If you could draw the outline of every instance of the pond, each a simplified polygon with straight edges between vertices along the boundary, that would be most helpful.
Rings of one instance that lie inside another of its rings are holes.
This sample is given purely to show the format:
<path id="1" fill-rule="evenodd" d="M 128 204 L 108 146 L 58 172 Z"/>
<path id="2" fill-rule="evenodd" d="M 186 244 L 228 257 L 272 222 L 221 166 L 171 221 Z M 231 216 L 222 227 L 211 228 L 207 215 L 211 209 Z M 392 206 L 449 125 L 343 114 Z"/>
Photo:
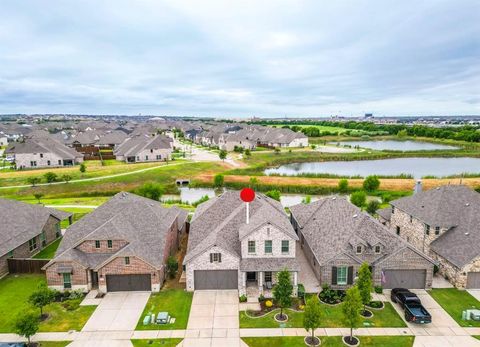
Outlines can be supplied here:
<path id="1" fill-rule="evenodd" d="M 338 143 L 342 146 L 351 146 L 353 147 L 358 146 L 363 148 L 367 148 L 377 150 L 409 151 L 428 150 L 454 150 L 460 148 L 453 146 L 426 142 L 407 140 L 403 141 L 399 140 L 373 140 L 371 141 L 354 141 L 332 142 L 329 144 L 336 144 Z"/>
<path id="2" fill-rule="evenodd" d="M 265 170 L 265 174 L 270 175 L 275 174 L 280 175 L 293 176 L 301 174 L 332 174 L 340 176 L 360 176 L 364 177 L 369 175 L 390 176 L 394 176 L 402 174 L 410 174 L 416 178 L 420 178 L 424 176 L 432 175 L 440 177 L 460 174 L 465 173 L 480 173 L 480 158 L 473 158 L 461 157 L 459 158 L 406 158 L 352 161 L 309 162 L 303 163 L 294 163 L 281 166 L 277 168 L 272 168 Z"/>

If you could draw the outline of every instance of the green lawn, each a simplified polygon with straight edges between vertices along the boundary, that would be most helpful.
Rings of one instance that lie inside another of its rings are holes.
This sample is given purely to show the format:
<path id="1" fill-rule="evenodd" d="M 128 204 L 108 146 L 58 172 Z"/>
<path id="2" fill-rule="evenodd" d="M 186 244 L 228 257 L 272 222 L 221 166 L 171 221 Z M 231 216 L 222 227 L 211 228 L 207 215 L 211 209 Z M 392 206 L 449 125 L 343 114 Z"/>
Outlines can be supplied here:
<path id="1" fill-rule="evenodd" d="M 159 330 L 182 329 L 186 329 L 191 305 L 193 297 L 193 293 L 178 289 L 167 289 L 151 295 L 136 327 L 137 330 Z M 143 320 L 146 315 L 153 313 L 156 315 L 163 311 L 169 312 L 170 316 L 176 319 L 174 324 L 159 325 L 155 324 L 143 325 Z"/>
<path id="2" fill-rule="evenodd" d="M 240 328 L 276 328 L 280 327 L 293 328 L 299 328 L 303 327 L 303 313 L 289 310 L 285 311 L 290 319 L 285 323 L 279 323 L 275 321 L 273 317 L 278 311 L 278 310 L 260 318 L 251 318 L 246 315 L 244 311 L 240 312 Z M 368 327 L 405 327 L 406 325 L 402 318 L 397 313 L 391 304 L 387 302 L 383 310 L 370 310 L 375 314 L 372 318 L 363 320 L 363 326 Z M 345 327 L 345 326 L 342 322 L 342 317 L 341 306 L 329 306 L 321 304 L 322 309 L 321 326 L 330 328 Z"/>
<path id="3" fill-rule="evenodd" d="M 14 319 L 20 312 L 24 312 L 29 309 L 30 306 L 27 302 L 28 298 L 33 291 L 37 288 L 39 284 L 45 282 L 45 277 L 42 275 L 23 275 L 19 276 L 9 275 L 0 280 L 0 333 L 8 333 L 14 331 Z"/>
<path id="4" fill-rule="evenodd" d="M 449 288 L 445 289 L 433 289 L 428 292 L 442 307 L 460 326 L 467 327 L 473 326 L 474 327 L 480 327 L 480 321 L 464 321 L 461 319 L 462 315 L 462 311 L 467 309 L 474 308 L 480 309 L 480 302 L 471 295 L 465 290 L 460 290 L 453 288 Z"/>
<path id="5" fill-rule="evenodd" d="M 43 342 L 39 342 L 39 347 L 64 347 L 71 343 L 71 341 L 47 341 Z"/>
<path id="6" fill-rule="evenodd" d="M 83 327 L 96 308 L 96 306 L 79 306 L 75 309 L 71 311 L 64 308 L 61 303 L 56 302 L 45 307 L 44 312 L 48 313 L 48 318 L 40 323 L 39 332 L 62 332 L 72 330 L 80 331 Z M 74 302 L 78 304 L 83 300 L 79 299 Z"/>
<path id="7" fill-rule="evenodd" d="M 169 338 L 167 339 L 137 339 L 131 340 L 132 343 L 134 347 L 150 347 L 148 346 L 157 347 L 175 347 L 183 340 L 180 338 Z"/>
<path id="8" fill-rule="evenodd" d="M 32 309 L 28 302 L 28 298 L 32 292 L 36 290 L 40 283 L 45 283 L 45 277 L 42 275 L 9 275 L 0 280 L 0 333 L 8 333 L 14 331 L 14 322 L 17 315 L 22 312 Z M 97 306 L 82 306 L 72 311 L 68 311 L 63 307 L 61 303 L 52 303 L 44 308 L 44 312 L 50 315 L 46 320 L 40 323 L 39 331 L 57 331 L 80 330 L 94 311 Z"/>
<path id="9" fill-rule="evenodd" d="M 51 259 L 53 258 L 58 247 L 61 241 L 61 238 L 59 238 L 43 249 L 32 258 L 41 259 Z"/>
<path id="10" fill-rule="evenodd" d="M 269 347 L 273 346 L 278 347 L 305 347 L 304 337 L 245 337 L 241 339 L 250 347 Z M 367 347 L 409 347 L 413 346 L 414 336 L 360 336 L 360 345 Z M 338 336 L 333 337 L 320 337 L 322 342 L 321 347 L 343 347 L 345 346 L 342 341 L 342 337 Z"/>

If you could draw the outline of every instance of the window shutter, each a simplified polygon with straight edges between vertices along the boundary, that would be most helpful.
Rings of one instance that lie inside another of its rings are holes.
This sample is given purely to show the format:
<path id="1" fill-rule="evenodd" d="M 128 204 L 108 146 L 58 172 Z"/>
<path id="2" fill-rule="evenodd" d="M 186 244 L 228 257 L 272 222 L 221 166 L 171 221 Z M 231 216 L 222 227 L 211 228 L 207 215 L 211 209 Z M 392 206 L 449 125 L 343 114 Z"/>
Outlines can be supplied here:
<path id="1" fill-rule="evenodd" d="M 337 285 L 337 267 L 332 267 L 332 285 Z"/>
<path id="2" fill-rule="evenodd" d="M 348 267 L 348 271 L 347 284 L 353 284 L 353 266 L 349 266 L 351 267 Z"/>
<path id="3" fill-rule="evenodd" d="M 221 264 L 222 259 L 221 261 L 221 253 L 218 253 L 218 259 Z"/>
<path id="4" fill-rule="evenodd" d="M 210 253 L 210 263 L 213 263 L 213 255 L 214 254 Z"/>

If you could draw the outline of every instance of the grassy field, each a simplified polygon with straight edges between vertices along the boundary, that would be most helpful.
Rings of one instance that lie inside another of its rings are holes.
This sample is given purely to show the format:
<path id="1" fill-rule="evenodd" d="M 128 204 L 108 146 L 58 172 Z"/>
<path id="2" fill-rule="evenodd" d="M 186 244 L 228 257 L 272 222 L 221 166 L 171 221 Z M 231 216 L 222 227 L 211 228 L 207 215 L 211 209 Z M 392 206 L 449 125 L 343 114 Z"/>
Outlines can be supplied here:
<path id="1" fill-rule="evenodd" d="M 132 343 L 134 347 L 175 347 L 183 340 L 179 338 L 169 338 L 167 339 L 135 339 L 131 340 Z"/>
<path id="2" fill-rule="evenodd" d="M 39 346 L 37 347 L 64 347 L 71 343 L 71 341 L 46 341 L 44 342 L 39 342 Z"/>
<path id="3" fill-rule="evenodd" d="M 193 293 L 184 291 L 183 289 L 167 289 L 151 295 L 137 325 L 136 330 L 157 330 L 186 329 L 192 301 L 193 297 Z M 155 324 L 143 325 L 143 320 L 146 315 L 154 313 L 155 315 L 163 311 L 168 312 L 170 316 L 176 319 L 174 324 L 159 325 Z"/>
<path id="4" fill-rule="evenodd" d="M 460 290 L 453 288 L 449 288 L 445 289 L 433 289 L 428 292 L 442 307 L 460 326 L 465 327 L 480 327 L 480 321 L 464 321 L 461 319 L 463 310 L 475 308 L 480 310 L 480 302 L 465 290 Z"/>
<path id="5" fill-rule="evenodd" d="M 245 337 L 241 339 L 250 347 L 269 347 L 273 346 L 278 347 L 305 347 L 304 337 Z M 413 347 L 414 337 L 410 336 L 359 336 L 361 346 L 372 347 Z M 321 336 L 321 347 L 340 347 L 345 346 L 342 341 L 342 337 L 338 336 L 332 337 Z"/>
<path id="6" fill-rule="evenodd" d="M 61 303 L 55 302 L 45 307 L 44 312 L 48 313 L 48 318 L 40 323 L 39 332 L 64 332 L 72 330 L 80 331 L 83 327 L 96 308 L 96 306 L 77 306 L 74 310 L 67 310 Z M 75 300 L 70 300 L 77 305 L 79 305 L 82 299 Z"/>
<path id="7" fill-rule="evenodd" d="M 276 310 L 263 317 L 257 318 L 251 318 L 246 315 L 244 311 L 240 312 L 240 328 L 277 328 L 281 327 L 294 328 L 299 328 L 303 327 L 303 312 L 299 312 L 288 310 L 286 312 L 289 318 L 286 323 L 279 323 L 273 319 L 273 316 L 280 311 Z M 362 323 L 363 327 L 405 327 L 406 325 L 402 318 L 397 313 L 390 303 L 386 302 L 384 310 L 372 310 L 374 316 L 370 319 L 364 319 Z M 342 321 L 341 305 L 331 306 L 321 304 L 322 310 L 321 309 L 322 314 L 320 319 L 321 323 L 321 327 L 330 328 L 336 328 L 345 327 Z"/>
<path id="8" fill-rule="evenodd" d="M 53 258 L 58 247 L 61 241 L 61 237 L 53 242 L 34 256 L 33 257 L 33 258 L 38 259 L 51 259 Z"/>

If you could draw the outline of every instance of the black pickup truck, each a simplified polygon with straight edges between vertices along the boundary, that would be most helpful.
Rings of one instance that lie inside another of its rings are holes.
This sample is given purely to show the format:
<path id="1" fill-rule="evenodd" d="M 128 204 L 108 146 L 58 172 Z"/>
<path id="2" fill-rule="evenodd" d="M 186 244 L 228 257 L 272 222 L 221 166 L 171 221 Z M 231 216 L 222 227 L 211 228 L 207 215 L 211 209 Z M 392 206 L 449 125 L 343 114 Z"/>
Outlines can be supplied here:
<path id="1" fill-rule="evenodd" d="M 427 324 L 432 322 L 432 318 L 428 311 L 424 308 L 418 296 L 407 289 L 401 288 L 394 288 L 391 292 L 391 300 L 395 303 L 397 303 L 404 309 L 406 321 L 419 324 Z"/>

